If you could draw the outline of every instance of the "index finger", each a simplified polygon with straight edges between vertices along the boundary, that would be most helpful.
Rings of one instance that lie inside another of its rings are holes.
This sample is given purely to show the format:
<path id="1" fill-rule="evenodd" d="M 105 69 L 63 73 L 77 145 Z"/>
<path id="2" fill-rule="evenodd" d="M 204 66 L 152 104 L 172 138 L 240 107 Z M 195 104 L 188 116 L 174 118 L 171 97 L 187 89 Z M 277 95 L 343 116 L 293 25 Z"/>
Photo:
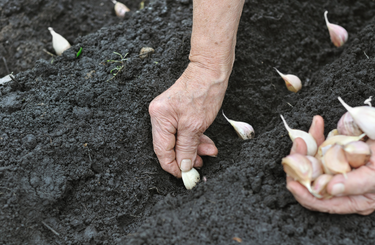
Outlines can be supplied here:
<path id="1" fill-rule="evenodd" d="M 318 146 L 322 144 L 323 143 L 325 139 L 324 132 L 324 122 L 323 118 L 319 115 L 315 115 L 317 116 L 314 116 L 312 124 L 309 130 L 309 133 L 312 135 L 316 142 Z"/>

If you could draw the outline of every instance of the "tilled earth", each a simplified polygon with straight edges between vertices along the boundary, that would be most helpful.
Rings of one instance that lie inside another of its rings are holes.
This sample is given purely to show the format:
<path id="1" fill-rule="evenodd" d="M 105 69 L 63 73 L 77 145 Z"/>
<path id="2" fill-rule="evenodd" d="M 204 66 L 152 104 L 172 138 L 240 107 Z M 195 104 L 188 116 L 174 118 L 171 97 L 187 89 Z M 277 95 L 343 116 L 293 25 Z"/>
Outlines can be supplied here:
<path id="1" fill-rule="evenodd" d="M 375 8 L 374 1 L 301 1 L 252 0 L 246 1 L 240 24 L 234 68 L 222 108 L 229 118 L 250 123 L 256 131 L 255 139 L 242 142 L 220 113 L 206 133 L 214 140 L 220 150 L 217 158 L 204 158 L 205 164 L 199 173 L 207 179 L 191 191 L 185 190 L 182 182 L 162 170 L 153 151 L 148 105 L 151 100 L 170 86 L 181 74 L 188 63 L 192 18 L 192 2 L 184 0 L 158 0 L 146 2 L 144 9 L 138 10 L 140 1 L 127 3 L 133 9 L 123 21 L 115 18 L 110 1 L 59 1 L 51 0 L 7 1 L 1 0 L 0 50 L 8 62 L 9 69 L 17 74 L 16 79 L 0 87 L 0 244 L 236 244 L 331 244 L 375 244 L 375 216 L 339 215 L 312 212 L 299 205 L 285 187 L 285 175 L 281 166 L 281 158 L 288 154 L 291 142 L 278 114 L 283 114 L 292 128 L 307 130 L 314 115 L 323 115 L 326 133 L 334 127 L 345 110 L 336 98 L 340 96 L 351 106 L 361 105 L 370 96 L 375 96 Z M 329 39 L 323 16 L 325 9 L 331 22 L 342 25 L 349 31 L 349 41 L 341 48 L 335 48 Z M 60 57 L 51 57 L 41 50 L 53 51 L 47 26 L 52 26 L 74 45 Z M 304 87 L 296 94 L 290 93 L 273 67 L 277 67 L 281 72 L 299 75 Z M 143 60 L 138 55 L 142 47 L 151 47 L 156 51 Z M 81 46 L 83 51 L 80 57 L 75 56 Z M 2 75 L 7 71 L 1 66 Z"/>

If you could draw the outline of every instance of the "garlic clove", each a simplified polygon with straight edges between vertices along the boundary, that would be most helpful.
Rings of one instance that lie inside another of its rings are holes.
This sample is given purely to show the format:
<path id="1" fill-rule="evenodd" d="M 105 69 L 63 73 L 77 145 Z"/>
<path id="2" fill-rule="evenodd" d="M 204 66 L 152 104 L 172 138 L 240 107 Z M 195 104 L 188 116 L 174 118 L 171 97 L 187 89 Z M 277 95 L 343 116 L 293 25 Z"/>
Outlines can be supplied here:
<path id="1" fill-rule="evenodd" d="M 118 17 L 123 18 L 125 17 L 126 12 L 129 12 L 130 10 L 127 6 L 122 3 L 118 2 L 114 0 L 112 0 L 113 4 L 114 4 L 114 8 L 115 12 Z"/>
<path id="2" fill-rule="evenodd" d="M 301 154 L 298 153 L 294 153 L 282 159 L 282 163 L 284 170 L 287 174 L 289 176 L 303 185 L 311 192 L 312 192 L 311 188 L 311 184 L 312 172 L 313 172 L 311 163 L 309 159 L 305 156 Z"/>
<path id="3" fill-rule="evenodd" d="M 344 149 L 341 145 L 335 144 L 329 149 L 327 151 L 324 155 L 322 159 L 323 166 L 327 174 L 343 174 L 346 179 L 346 173 L 351 171 L 351 168 L 346 158 Z"/>
<path id="4" fill-rule="evenodd" d="M 364 165 L 368 162 L 370 158 L 372 153 L 369 145 L 364 142 L 360 141 L 354 141 L 356 142 L 351 142 L 345 145 L 344 148 L 346 156 L 347 159 L 351 167 L 356 168 L 357 168 Z"/>
<path id="5" fill-rule="evenodd" d="M 286 122 L 283 116 L 281 115 L 280 115 L 285 127 L 287 130 L 289 134 L 290 138 L 293 141 L 293 143 L 296 138 L 302 138 L 305 142 L 307 146 L 308 155 L 313 156 L 316 154 L 317 148 L 318 148 L 315 140 L 312 135 L 308 133 L 301 130 L 291 129 Z"/>
<path id="6" fill-rule="evenodd" d="M 194 168 L 190 169 L 192 170 L 186 171 L 187 172 L 182 171 L 182 179 L 184 184 L 187 190 L 188 188 L 189 190 L 196 186 L 196 185 L 200 180 L 200 176 L 198 171 Z"/>
<path id="7" fill-rule="evenodd" d="M 353 136 L 337 135 L 326 139 L 319 147 L 316 155 L 314 156 L 318 159 L 322 159 L 322 158 L 327 151 L 335 144 L 342 145 L 346 145 L 346 144 L 354 141 L 358 141 L 364 138 L 365 136 L 365 134 L 363 134 L 359 136 Z"/>
<path id="8" fill-rule="evenodd" d="M 142 59 L 146 58 L 151 54 L 155 52 L 153 48 L 151 47 L 143 47 L 140 52 L 139 57 Z"/>
<path id="9" fill-rule="evenodd" d="M 333 136 L 339 135 L 339 133 L 337 129 L 332 129 L 334 130 L 331 130 L 328 134 L 326 139 L 331 138 Z"/>
<path id="10" fill-rule="evenodd" d="M 323 166 L 320 160 L 319 160 L 312 156 L 306 156 L 310 162 L 312 167 L 312 176 L 311 180 L 313 181 L 314 180 L 324 173 L 323 170 Z"/>
<path id="11" fill-rule="evenodd" d="M 302 85 L 301 81 L 297 76 L 289 74 L 285 75 L 280 72 L 274 67 L 274 68 L 283 79 L 284 80 L 288 90 L 295 93 L 299 91 L 302 87 Z"/>
<path id="12" fill-rule="evenodd" d="M 340 119 L 337 125 L 337 129 L 340 135 L 354 136 L 358 136 L 364 133 L 362 131 L 359 127 L 354 121 L 353 117 L 351 116 L 349 112 L 346 112 Z"/>
<path id="13" fill-rule="evenodd" d="M 236 132 L 239 137 L 244 140 L 248 139 L 252 139 L 255 135 L 255 133 L 253 127 L 249 124 L 248 123 L 231 120 L 226 117 L 223 111 L 222 112 L 222 113 L 226 120 L 232 125 Z"/>
<path id="14" fill-rule="evenodd" d="M 354 121 L 365 134 L 370 138 L 375 140 L 375 108 L 367 106 L 351 107 L 344 102 L 341 98 L 342 97 L 338 97 L 338 98 L 341 103 L 348 111 L 351 115 L 354 120 Z"/>
<path id="15" fill-rule="evenodd" d="M 327 17 L 328 11 L 325 11 L 324 14 L 326 24 L 329 31 L 330 37 L 332 42 L 336 47 L 340 47 L 347 41 L 348 37 L 348 33 L 344 28 L 340 26 L 329 22 Z"/>
<path id="16" fill-rule="evenodd" d="M 313 195 L 319 198 L 328 198 L 332 196 L 327 192 L 326 188 L 329 182 L 333 177 L 332 175 L 326 174 L 322 174 L 314 181 L 312 187 Z"/>
<path id="17" fill-rule="evenodd" d="M 57 55 L 60 56 L 63 52 L 71 47 L 70 43 L 63 37 L 59 34 L 54 31 L 52 27 L 49 27 L 48 29 L 50 32 L 52 36 L 52 45 Z"/>

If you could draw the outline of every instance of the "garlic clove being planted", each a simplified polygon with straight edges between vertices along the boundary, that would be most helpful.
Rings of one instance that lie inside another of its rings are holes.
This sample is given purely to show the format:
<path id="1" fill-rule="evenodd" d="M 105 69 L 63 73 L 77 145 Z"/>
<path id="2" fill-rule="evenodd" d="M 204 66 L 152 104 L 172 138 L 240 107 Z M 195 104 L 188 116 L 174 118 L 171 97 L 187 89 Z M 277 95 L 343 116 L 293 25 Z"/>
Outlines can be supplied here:
<path id="1" fill-rule="evenodd" d="M 313 195 L 319 198 L 329 198 L 331 195 L 327 192 L 326 188 L 329 182 L 333 177 L 332 175 L 326 174 L 322 174 L 324 175 L 320 175 L 313 183 L 312 187 Z"/>
<path id="2" fill-rule="evenodd" d="M 332 42 L 336 47 L 340 47 L 347 41 L 348 37 L 348 33 L 344 28 L 340 26 L 329 22 L 327 17 L 328 11 L 325 11 L 324 14 L 326 24 L 329 31 L 330 37 Z"/>
<path id="3" fill-rule="evenodd" d="M 222 113 L 226 120 L 232 125 L 236 132 L 239 137 L 244 140 L 251 139 L 255 136 L 255 133 L 253 127 L 249 124 L 248 123 L 231 120 L 226 117 L 223 111 L 222 112 Z"/>
<path id="4" fill-rule="evenodd" d="M 310 162 L 312 167 L 312 176 L 311 180 L 313 181 L 314 180 L 324 173 L 323 170 L 323 166 L 320 160 L 319 160 L 312 156 L 306 156 Z"/>
<path id="5" fill-rule="evenodd" d="M 375 140 L 375 108 L 367 106 L 351 107 L 344 102 L 341 98 L 342 97 L 338 97 L 338 98 L 341 103 L 348 111 L 351 115 L 354 120 L 354 121 L 365 134 L 370 138 Z"/>
<path id="6" fill-rule="evenodd" d="M 311 156 L 313 156 L 316 154 L 317 148 L 318 148 L 315 140 L 312 135 L 308 133 L 301 130 L 293 129 L 290 128 L 282 115 L 280 115 L 285 127 L 287 130 L 289 134 L 290 138 L 293 141 L 293 143 L 296 138 L 302 138 L 305 142 L 307 146 L 307 154 Z"/>
<path id="7" fill-rule="evenodd" d="M 327 151 L 324 155 L 322 159 L 323 166 L 326 174 L 343 174 L 346 179 L 346 173 L 350 172 L 351 168 L 346 158 L 345 152 L 342 146 L 337 144 L 335 144 L 329 149 Z"/>
<path id="8" fill-rule="evenodd" d="M 351 167 L 356 168 L 357 168 L 364 165 L 368 162 L 370 158 L 372 153 L 369 145 L 364 142 L 360 141 L 354 141 L 356 142 L 351 142 L 345 145 L 344 148 L 346 156 L 347 159 Z"/>
<path id="9" fill-rule="evenodd" d="M 119 1 L 112 0 L 113 4 L 114 4 L 114 8 L 115 12 L 118 17 L 123 18 L 125 17 L 126 12 L 129 12 L 130 10 L 127 6 L 122 3 L 118 2 Z"/>
<path id="10" fill-rule="evenodd" d="M 192 189 L 200 180 L 200 176 L 198 171 L 194 168 L 190 169 L 192 170 L 186 171 L 187 172 L 182 171 L 182 179 L 184 184 L 187 190 L 188 189 Z"/>
<path id="11" fill-rule="evenodd" d="M 48 29 L 50 32 L 52 36 L 52 45 L 57 55 L 60 56 L 63 52 L 71 47 L 70 43 L 63 37 L 59 34 L 54 31 L 52 27 L 49 27 Z"/>
<path id="12" fill-rule="evenodd" d="M 280 72 L 274 67 L 274 68 L 283 79 L 284 80 L 288 90 L 295 93 L 299 91 L 302 87 L 302 85 L 301 81 L 297 76 L 289 74 L 285 75 Z"/>
<path id="13" fill-rule="evenodd" d="M 284 170 L 287 174 L 289 176 L 303 185 L 311 192 L 312 192 L 311 187 L 312 171 L 313 172 L 311 163 L 309 159 L 305 156 L 301 154 L 297 153 L 294 153 L 282 159 L 282 163 Z"/>
<path id="14" fill-rule="evenodd" d="M 354 121 L 353 117 L 351 116 L 349 112 L 346 112 L 340 119 L 337 125 L 337 129 L 340 135 L 354 136 L 358 136 L 364 133 L 362 131 Z"/>

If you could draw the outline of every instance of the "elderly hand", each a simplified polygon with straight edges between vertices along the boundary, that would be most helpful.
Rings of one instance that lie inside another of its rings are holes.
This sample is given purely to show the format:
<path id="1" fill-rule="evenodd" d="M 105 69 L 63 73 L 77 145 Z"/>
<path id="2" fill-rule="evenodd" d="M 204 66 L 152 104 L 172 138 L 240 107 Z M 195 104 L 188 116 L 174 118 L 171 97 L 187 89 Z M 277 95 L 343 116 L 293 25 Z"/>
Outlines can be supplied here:
<path id="1" fill-rule="evenodd" d="M 334 196 L 332 199 L 316 199 L 304 186 L 288 177 L 287 178 L 287 188 L 294 196 L 297 201 L 303 206 L 311 210 L 316 211 L 340 214 L 344 214 L 357 213 L 363 215 L 371 214 L 375 209 L 375 155 L 373 154 L 368 164 L 352 171 L 352 172 L 347 173 L 347 179 L 344 178 L 342 174 L 336 175 L 334 176 L 327 186 L 327 192 Z M 323 118 L 319 116 L 315 116 L 309 131 L 315 139 L 319 146 L 324 140 L 324 123 Z M 290 153 L 298 153 L 307 155 L 307 148 L 305 143 L 301 138 L 297 138 L 294 143 Z M 366 143 L 369 143 L 374 154 L 375 152 L 375 141 L 370 140 Z"/>

